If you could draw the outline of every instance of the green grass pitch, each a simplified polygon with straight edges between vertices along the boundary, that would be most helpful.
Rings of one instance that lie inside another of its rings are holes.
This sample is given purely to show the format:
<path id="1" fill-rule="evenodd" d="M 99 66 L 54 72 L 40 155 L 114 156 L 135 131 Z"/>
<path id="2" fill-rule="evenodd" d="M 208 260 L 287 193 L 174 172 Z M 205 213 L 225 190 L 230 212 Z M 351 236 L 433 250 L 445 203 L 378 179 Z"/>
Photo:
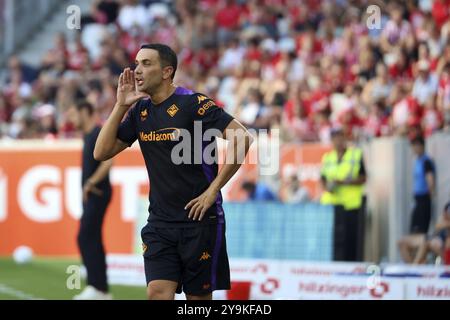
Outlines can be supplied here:
<path id="1" fill-rule="evenodd" d="M 18 265 L 10 258 L 1 257 L 0 260 L 0 300 L 33 299 L 69 300 L 83 289 L 85 284 L 84 280 L 81 281 L 81 289 L 67 289 L 67 280 L 70 275 L 66 273 L 67 267 L 71 265 L 81 265 L 78 260 L 47 258 L 36 258 L 30 263 L 23 265 Z M 145 286 L 140 287 L 113 285 L 109 287 L 115 299 L 126 300 L 130 299 L 137 300 L 146 299 L 146 290 Z"/>

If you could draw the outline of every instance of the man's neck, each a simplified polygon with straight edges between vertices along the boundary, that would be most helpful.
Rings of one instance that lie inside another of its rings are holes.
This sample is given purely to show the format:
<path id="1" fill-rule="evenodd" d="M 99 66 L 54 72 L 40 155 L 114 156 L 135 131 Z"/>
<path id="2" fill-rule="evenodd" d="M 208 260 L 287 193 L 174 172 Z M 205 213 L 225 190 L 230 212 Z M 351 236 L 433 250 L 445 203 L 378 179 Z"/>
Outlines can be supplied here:
<path id="1" fill-rule="evenodd" d="M 171 96 L 175 91 L 177 87 L 171 83 L 172 84 L 170 84 L 166 86 L 161 86 L 161 88 L 154 93 L 150 95 L 151 100 L 154 105 L 160 104 L 161 103 Z"/>
<path id="2" fill-rule="evenodd" d="M 89 134 L 94 128 L 96 124 L 94 120 L 89 120 L 91 121 L 87 121 L 84 125 L 82 130 L 84 134 Z"/>
<path id="3" fill-rule="evenodd" d="M 347 148 L 345 147 L 346 148 L 341 148 L 337 149 L 338 158 L 342 158 L 345 153 Z"/>

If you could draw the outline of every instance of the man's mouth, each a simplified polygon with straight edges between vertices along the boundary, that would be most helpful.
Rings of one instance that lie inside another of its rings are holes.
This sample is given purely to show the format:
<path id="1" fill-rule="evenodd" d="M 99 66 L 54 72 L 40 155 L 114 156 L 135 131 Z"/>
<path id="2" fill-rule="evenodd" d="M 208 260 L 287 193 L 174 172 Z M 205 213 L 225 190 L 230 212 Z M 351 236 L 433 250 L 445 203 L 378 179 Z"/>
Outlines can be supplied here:
<path id="1" fill-rule="evenodd" d="M 136 78 L 136 82 L 138 86 L 142 86 L 144 82 L 143 79 L 139 79 L 141 78 L 137 79 Z"/>

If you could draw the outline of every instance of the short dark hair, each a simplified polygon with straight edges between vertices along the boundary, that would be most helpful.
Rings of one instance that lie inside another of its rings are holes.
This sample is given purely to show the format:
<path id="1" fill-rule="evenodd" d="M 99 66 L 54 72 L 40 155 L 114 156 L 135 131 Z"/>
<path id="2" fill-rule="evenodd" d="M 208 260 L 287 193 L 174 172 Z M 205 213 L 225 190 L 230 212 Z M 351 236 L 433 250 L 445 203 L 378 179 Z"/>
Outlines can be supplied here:
<path id="1" fill-rule="evenodd" d="M 333 137 L 340 136 L 344 136 L 344 129 L 340 126 L 335 126 L 330 129 L 330 136 Z"/>
<path id="2" fill-rule="evenodd" d="M 90 116 L 94 113 L 94 109 L 92 105 L 86 100 L 81 100 L 76 103 L 76 109 L 80 112 L 83 110 L 87 110 L 87 111 Z"/>
<path id="3" fill-rule="evenodd" d="M 253 194 L 256 188 L 256 186 L 255 182 L 251 181 L 244 181 L 241 186 L 243 190 L 244 190 L 250 193 L 251 194 Z"/>
<path id="4" fill-rule="evenodd" d="M 422 146 L 425 146 L 425 141 L 423 137 L 421 136 L 417 136 L 415 137 L 411 140 L 411 144 L 413 145 L 417 145 L 418 144 Z"/>
<path id="5" fill-rule="evenodd" d="M 176 53 L 173 50 L 173 49 L 168 46 L 164 44 L 155 43 L 153 44 L 146 44 L 142 45 L 140 49 L 152 49 L 157 51 L 159 55 L 160 60 L 162 67 L 170 66 L 173 67 L 173 72 L 171 76 L 172 80 L 174 78 L 177 67 L 178 62 Z"/>

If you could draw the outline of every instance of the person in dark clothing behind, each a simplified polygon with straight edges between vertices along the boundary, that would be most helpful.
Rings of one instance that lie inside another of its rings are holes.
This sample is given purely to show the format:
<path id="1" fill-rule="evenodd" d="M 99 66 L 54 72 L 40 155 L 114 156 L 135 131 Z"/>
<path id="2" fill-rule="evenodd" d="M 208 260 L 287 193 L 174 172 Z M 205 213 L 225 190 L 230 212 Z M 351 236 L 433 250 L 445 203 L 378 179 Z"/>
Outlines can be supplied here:
<path id="1" fill-rule="evenodd" d="M 97 1 L 97 8 L 96 12 L 98 16 L 99 15 L 103 17 L 103 18 L 99 20 L 107 24 L 114 23 L 116 20 L 118 16 L 120 8 L 120 4 L 116 1 L 112 0 L 100 0 L 102 1 Z"/>
<path id="2" fill-rule="evenodd" d="M 12 81 L 13 73 L 20 74 L 21 80 L 26 83 L 31 84 L 36 80 L 39 75 L 39 71 L 31 66 L 24 63 L 20 61 L 19 57 L 17 55 L 13 55 L 9 57 L 6 72 L 6 82 L 9 83 Z"/>
<path id="3" fill-rule="evenodd" d="M 411 143 L 416 157 L 413 168 L 413 188 L 415 204 L 412 214 L 411 221 L 410 234 L 401 238 L 398 244 L 403 261 L 407 263 L 412 263 L 415 255 L 413 251 L 417 250 L 426 238 L 431 218 L 432 204 L 432 199 L 435 187 L 435 178 L 436 174 L 434 164 L 430 157 L 425 152 L 425 140 L 421 137 L 415 137 Z"/>
<path id="4" fill-rule="evenodd" d="M 269 187 L 262 183 L 258 182 L 249 181 L 245 181 L 242 185 L 242 189 L 246 192 L 248 200 L 257 201 L 278 201 L 277 197 Z"/>
<path id="5" fill-rule="evenodd" d="M 93 152 L 97 138 L 101 128 L 96 123 L 93 107 L 87 102 L 83 101 L 70 109 L 68 113 L 69 120 L 78 130 L 82 131 L 84 138 L 82 157 L 82 177 L 83 199 L 83 209 L 78 236 L 78 244 L 82 258 L 83 263 L 87 270 L 87 285 L 84 291 L 74 297 L 75 300 L 109 300 L 113 298 L 108 292 L 108 288 L 106 272 L 106 263 L 105 252 L 102 241 L 102 226 L 106 210 L 111 198 L 112 190 L 109 178 L 109 174 L 112 164 L 112 160 L 100 162 L 94 159 Z"/>
<path id="6" fill-rule="evenodd" d="M 119 13 L 120 7 L 120 3 L 115 0 L 96 0 L 92 3 L 90 13 L 81 17 L 81 22 L 82 28 L 88 24 L 94 23 L 105 24 L 110 24 L 115 23 Z"/>

